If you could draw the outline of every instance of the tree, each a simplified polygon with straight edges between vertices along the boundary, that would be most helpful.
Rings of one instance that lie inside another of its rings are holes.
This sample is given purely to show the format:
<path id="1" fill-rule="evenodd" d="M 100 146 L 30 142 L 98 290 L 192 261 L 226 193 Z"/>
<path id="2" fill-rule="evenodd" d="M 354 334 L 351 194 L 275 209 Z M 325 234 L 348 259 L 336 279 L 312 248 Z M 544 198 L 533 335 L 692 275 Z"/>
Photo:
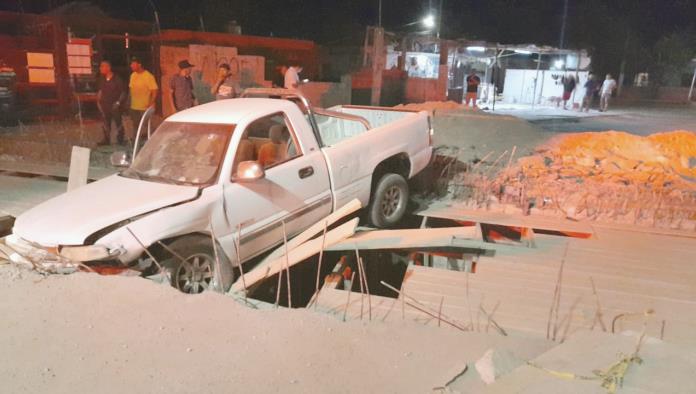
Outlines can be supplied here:
<path id="1" fill-rule="evenodd" d="M 664 86 L 681 86 L 682 75 L 689 64 L 692 58 L 696 57 L 696 36 L 691 32 L 677 32 L 664 36 L 656 42 L 653 48 L 652 70 L 655 80 Z"/>

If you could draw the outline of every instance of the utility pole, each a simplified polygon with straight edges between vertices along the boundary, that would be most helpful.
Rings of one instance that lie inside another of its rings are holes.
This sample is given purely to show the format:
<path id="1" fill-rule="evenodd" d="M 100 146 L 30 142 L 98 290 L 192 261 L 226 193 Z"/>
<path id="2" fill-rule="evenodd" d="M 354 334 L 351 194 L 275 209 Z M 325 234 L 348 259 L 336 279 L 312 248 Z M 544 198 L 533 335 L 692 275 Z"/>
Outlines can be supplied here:
<path id="1" fill-rule="evenodd" d="M 382 0 L 379 0 L 378 7 L 378 27 L 382 27 Z"/>
<path id="2" fill-rule="evenodd" d="M 562 20 L 561 30 L 560 34 L 559 47 L 561 49 L 563 49 L 565 44 L 565 34 L 567 18 L 568 8 L 568 0 L 564 0 L 564 6 Z"/>
<path id="3" fill-rule="evenodd" d="M 437 38 L 440 38 L 440 34 L 442 22 L 443 2 L 445 0 L 440 0 L 439 5 L 438 17 L 437 28 Z"/>

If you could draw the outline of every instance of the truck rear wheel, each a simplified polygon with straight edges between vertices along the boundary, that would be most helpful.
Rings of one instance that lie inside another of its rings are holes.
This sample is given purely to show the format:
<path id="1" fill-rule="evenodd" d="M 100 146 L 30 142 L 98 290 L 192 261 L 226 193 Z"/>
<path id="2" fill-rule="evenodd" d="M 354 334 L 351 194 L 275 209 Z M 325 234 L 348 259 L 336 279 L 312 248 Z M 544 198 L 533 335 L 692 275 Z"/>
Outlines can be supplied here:
<path id="1" fill-rule="evenodd" d="M 398 174 L 389 173 L 382 176 L 377 183 L 368 210 L 368 218 L 370 223 L 374 226 L 380 228 L 388 228 L 397 224 L 402 218 L 406 210 L 409 197 L 409 190 L 408 185 L 404 177 Z"/>
<path id="2" fill-rule="evenodd" d="M 165 268 L 169 270 L 172 286 L 184 293 L 197 294 L 207 290 L 216 290 L 221 289 L 226 292 L 231 286 L 234 279 L 234 273 L 230 262 L 219 246 L 216 246 L 220 269 L 219 276 L 216 271 L 217 265 L 212 240 L 203 236 L 186 236 L 175 241 L 168 247 L 178 254 L 162 262 Z"/>

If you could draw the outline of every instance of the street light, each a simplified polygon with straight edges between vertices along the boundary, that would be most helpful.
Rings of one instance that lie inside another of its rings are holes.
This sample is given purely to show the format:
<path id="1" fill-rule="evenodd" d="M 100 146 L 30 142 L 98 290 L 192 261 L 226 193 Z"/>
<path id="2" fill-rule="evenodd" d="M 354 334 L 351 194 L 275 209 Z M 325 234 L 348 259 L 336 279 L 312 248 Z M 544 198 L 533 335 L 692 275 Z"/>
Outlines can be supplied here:
<path id="1" fill-rule="evenodd" d="M 428 14 L 422 21 L 423 24 L 427 29 L 431 29 L 435 27 L 435 18 L 432 14 Z"/>

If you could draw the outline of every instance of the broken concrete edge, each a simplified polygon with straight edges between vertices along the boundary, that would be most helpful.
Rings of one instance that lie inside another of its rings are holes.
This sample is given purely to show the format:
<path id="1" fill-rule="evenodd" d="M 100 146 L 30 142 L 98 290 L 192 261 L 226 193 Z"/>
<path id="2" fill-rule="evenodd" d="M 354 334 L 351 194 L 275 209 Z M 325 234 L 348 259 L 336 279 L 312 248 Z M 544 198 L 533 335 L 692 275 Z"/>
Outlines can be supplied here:
<path id="1" fill-rule="evenodd" d="M 0 160 L 0 173 L 13 173 L 25 176 L 46 176 L 67 182 L 69 177 L 69 167 L 36 163 L 14 162 L 4 160 Z M 88 181 L 95 181 L 110 176 L 119 172 L 119 170 L 114 168 L 98 167 L 90 166 L 88 169 Z"/>
<path id="2" fill-rule="evenodd" d="M 259 282 L 295 265 L 319 253 L 323 243 L 324 247 L 332 245 L 354 234 L 359 218 L 354 218 L 348 222 L 326 233 L 326 237 L 315 238 L 302 244 L 295 248 L 290 250 L 287 257 L 284 255 L 264 264 L 261 264 L 234 282 L 229 292 L 239 292 L 244 291 L 252 287 Z M 284 249 L 283 244 L 279 247 Z"/>
<path id="3" fill-rule="evenodd" d="M 481 358 L 476 361 L 474 365 L 482 381 L 487 384 L 492 384 L 499 378 L 517 368 L 526 362 L 518 358 L 511 351 L 503 351 L 495 349 L 488 349 Z"/>

